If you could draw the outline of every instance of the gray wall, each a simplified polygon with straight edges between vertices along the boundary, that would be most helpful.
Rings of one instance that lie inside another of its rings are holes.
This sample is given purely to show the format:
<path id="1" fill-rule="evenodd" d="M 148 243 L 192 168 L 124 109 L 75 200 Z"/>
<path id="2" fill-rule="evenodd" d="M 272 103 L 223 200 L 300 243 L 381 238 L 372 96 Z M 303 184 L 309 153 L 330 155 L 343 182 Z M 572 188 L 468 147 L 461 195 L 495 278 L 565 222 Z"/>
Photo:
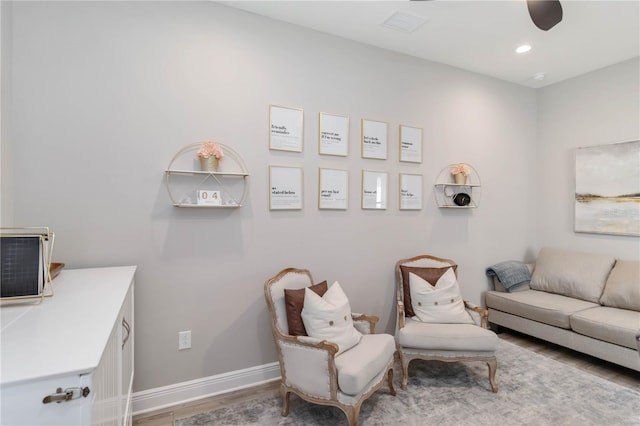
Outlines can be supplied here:
<path id="1" fill-rule="evenodd" d="M 457 259 L 464 297 L 479 304 L 488 285 L 483 269 L 502 259 L 533 259 L 539 243 L 558 242 L 535 234 L 549 224 L 537 218 L 545 190 L 539 171 L 545 160 L 537 157 L 538 117 L 541 113 L 534 90 L 272 21 L 209 2 L 21 2 L 13 4 L 11 38 L 13 165 L 15 226 L 49 225 L 57 234 L 54 258 L 71 268 L 131 264 L 139 265 L 136 284 L 136 377 L 135 392 L 276 361 L 263 294 L 263 281 L 288 266 L 309 268 L 317 280 L 339 280 L 350 298 L 353 311 L 379 314 L 381 331 L 393 332 L 394 263 L 400 258 L 426 253 Z M 164 171 L 175 152 L 187 144 L 210 138 L 231 146 L 243 156 L 251 173 L 249 198 L 241 209 L 179 209 L 172 206 L 164 186 Z M 398 123 L 424 128 L 424 161 L 419 165 L 399 162 L 394 148 L 386 161 L 359 159 L 360 118 L 389 121 L 391 146 L 396 148 Z M 440 170 L 452 162 L 469 162 L 479 171 L 483 186 L 478 210 L 437 209 L 431 187 Z M 302 155 L 268 150 L 268 104 L 302 107 L 305 114 L 305 146 Z M 268 210 L 267 173 L 270 164 L 304 167 L 304 207 L 302 211 L 274 212 Z M 317 118 L 320 111 L 351 115 L 350 156 L 343 158 L 317 155 Z M 348 211 L 317 210 L 317 167 L 343 168 L 350 170 L 350 198 Z M 360 173 L 363 168 L 390 172 L 390 207 L 384 211 L 360 210 Z M 420 211 L 397 210 L 397 173 L 423 173 L 425 207 Z M 193 349 L 177 352 L 177 334 L 181 330 L 193 331 Z M 611 236 L 611 245 L 627 258 L 638 254 Z M 563 138 L 568 147 L 582 145 Z M 551 146 L 541 154 L 555 155 Z"/>
<path id="2" fill-rule="evenodd" d="M 638 237 L 573 233 L 575 181 L 575 148 L 640 140 L 640 59 L 636 58 L 567 81 L 538 90 L 538 160 L 536 170 L 538 204 L 536 209 L 538 244 L 564 248 L 610 254 L 625 259 L 640 259 L 640 246 Z"/>
<path id="3" fill-rule="evenodd" d="M 0 104 L 0 195 L 0 226 L 11 226 L 13 223 L 13 196 L 11 140 L 11 121 L 10 116 L 11 94 L 11 66 L 10 68 L 12 50 L 11 39 L 11 12 L 12 2 L 0 1 L 0 91 L 1 95 Z"/>

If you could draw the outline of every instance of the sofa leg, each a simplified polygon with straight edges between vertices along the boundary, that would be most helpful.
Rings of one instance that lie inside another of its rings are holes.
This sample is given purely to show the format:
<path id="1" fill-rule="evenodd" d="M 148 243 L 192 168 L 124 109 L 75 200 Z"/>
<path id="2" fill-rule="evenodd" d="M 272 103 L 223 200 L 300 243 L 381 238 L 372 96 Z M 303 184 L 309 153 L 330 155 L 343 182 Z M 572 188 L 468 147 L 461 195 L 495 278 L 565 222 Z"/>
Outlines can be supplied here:
<path id="1" fill-rule="evenodd" d="M 489 322 L 489 329 L 494 332 L 494 333 L 499 334 L 502 332 L 502 328 L 500 325 L 493 323 Z"/>

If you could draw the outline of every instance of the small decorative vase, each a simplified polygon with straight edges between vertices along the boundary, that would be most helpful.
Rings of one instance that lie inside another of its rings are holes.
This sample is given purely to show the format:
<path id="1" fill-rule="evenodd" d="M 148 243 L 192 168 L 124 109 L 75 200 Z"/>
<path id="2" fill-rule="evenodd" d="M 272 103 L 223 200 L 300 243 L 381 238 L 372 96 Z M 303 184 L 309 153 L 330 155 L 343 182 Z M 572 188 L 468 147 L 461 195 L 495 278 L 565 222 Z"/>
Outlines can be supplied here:
<path id="1" fill-rule="evenodd" d="M 459 173 L 454 175 L 454 179 L 456 184 L 464 185 L 467 181 L 467 175 L 466 177 L 463 173 Z"/>
<path id="2" fill-rule="evenodd" d="M 214 156 L 209 156 L 211 157 L 205 157 L 207 158 L 201 157 L 199 158 L 201 166 L 201 171 L 213 172 L 217 171 L 219 163 L 219 159 Z"/>

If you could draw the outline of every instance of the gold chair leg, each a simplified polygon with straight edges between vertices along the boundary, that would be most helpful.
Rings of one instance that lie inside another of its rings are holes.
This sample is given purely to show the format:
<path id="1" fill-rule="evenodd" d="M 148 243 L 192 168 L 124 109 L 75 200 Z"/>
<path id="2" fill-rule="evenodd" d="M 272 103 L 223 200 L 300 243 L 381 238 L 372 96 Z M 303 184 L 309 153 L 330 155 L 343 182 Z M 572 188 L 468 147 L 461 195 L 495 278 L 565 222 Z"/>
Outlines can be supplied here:
<path id="1" fill-rule="evenodd" d="M 396 392 L 393 383 L 393 369 L 389 369 L 388 374 L 388 384 L 391 395 L 396 396 Z"/>
<path id="2" fill-rule="evenodd" d="M 408 367 L 409 361 L 403 356 L 402 352 L 399 352 L 399 355 L 402 372 L 401 385 L 402 390 L 406 390 L 408 381 Z"/>
<path id="3" fill-rule="evenodd" d="M 361 403 L 359 403 L 354 406 L 350 406 L 342 408 L 342 409 L 346 416 L 348 421 L 348 425 L 351 426 L 357 426 L 358 422 L 359 413 L 361 405 Z"/>
<path id="4" fill-rule="evenodd" d="M 498 388 L 495 377 L 497 368 L 497 361 L 495 357 L 494 358 L 487 362 L 487 364 L 489 368 L 489 378 L 491 386 L 493 393 L 497 393 L 498 389 Z"/>
<path id="5" fill-rule="evenodd" d="M 288 416 L 289 412 L 289 393 L 285 388 L 284 384 L 281 384 L 281 388 L 280 388 L 282 403 L 282 408 L 281 415 L 284 417 Z"/>

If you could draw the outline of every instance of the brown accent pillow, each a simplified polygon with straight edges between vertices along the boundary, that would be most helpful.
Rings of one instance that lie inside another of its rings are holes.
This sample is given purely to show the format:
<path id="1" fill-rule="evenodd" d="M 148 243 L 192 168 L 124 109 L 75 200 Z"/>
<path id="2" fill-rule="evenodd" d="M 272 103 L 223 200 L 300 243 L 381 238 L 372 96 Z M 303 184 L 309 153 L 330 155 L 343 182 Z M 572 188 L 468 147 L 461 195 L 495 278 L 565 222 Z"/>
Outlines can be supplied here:
<path id="1" fill-rule="evenodd" d="M 433 286 L 435 286 L 438 280 L 449 268 L 453 267 L 454 273 L 457 271 L 457 265 L 437 268 L 431 267 L 413 267 L 402 265 L 400 266 L 402 277 L 402 284 L 404 296 L 404 302 L 405 316 L 410 317 L 415 316 L 411 302 L 410 288 L 409 283 L 409 273 L 413 273 L 427 281 Z"/>
<path id="2" fill-rule="evenodd" d="M 292 290 L 288 288 L 284 290 L 285 303 L 289 335 L 298 336 L 307 336 L 306 330 L 302 321 L 301 314 L 304 304 L 305 288 Z M 322 297 L 328 289 L 327 281 L 322 282 L 311 286 L 308 288 L 317 294 Z"/>

